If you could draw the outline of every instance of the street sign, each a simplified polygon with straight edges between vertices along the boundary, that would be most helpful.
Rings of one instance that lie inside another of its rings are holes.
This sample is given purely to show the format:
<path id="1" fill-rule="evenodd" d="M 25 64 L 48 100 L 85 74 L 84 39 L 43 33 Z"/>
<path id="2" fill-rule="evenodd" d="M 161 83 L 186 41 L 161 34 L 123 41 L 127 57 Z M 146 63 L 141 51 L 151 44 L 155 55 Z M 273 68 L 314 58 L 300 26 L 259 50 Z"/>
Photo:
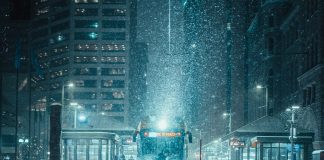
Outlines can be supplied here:
<path id="1" fill-rule="evenodd" d="M 240 139 L 233 138 L 231 140 L 230 138 L 229 144 L 230 142 L 230 146 L 237 147 L 244 147 L 245 146 L 245 142 L 243 141 L 238 140 Z"/>

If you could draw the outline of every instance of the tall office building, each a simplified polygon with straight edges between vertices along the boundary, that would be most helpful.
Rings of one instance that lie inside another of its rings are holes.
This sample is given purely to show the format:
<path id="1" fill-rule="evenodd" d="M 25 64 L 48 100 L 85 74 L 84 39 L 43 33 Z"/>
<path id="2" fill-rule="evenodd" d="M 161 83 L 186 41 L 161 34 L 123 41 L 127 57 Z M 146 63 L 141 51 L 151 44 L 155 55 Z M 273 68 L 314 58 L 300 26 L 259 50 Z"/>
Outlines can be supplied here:
<path id="1" fill-rule="evenodd" d="M 106 123 L 101 123 L 103 119 L 125 124 L 127 124 L 128 100 L 128 87 L 127 83 L 129 70 L 128 61 L 130 46 L 130 11 L 133 5 L 131 0 L 76 0 L 72 1 L 64 0 L 34 0 L 32 6 L 33 10 L 32 15 L 31 31 L 30 35 L 31 39 L 31 51 L 37 58 L 40 68 L 38 73 L 36 71 L 32 79 L 35 84 L 32 85 L 38 94 L 33 97 L 34 101 L 42 99 L 49 103 L 54 101 L 63 103 L 63 128 L 109 128 Z M 87 117 L 87 123 L 80 123 L 74 119 L 83 114 Z M 78 107 L 69 105 L 72 102 L 78 103 Z M 74 83 L 74 88 L 68 87 L 68 83 Z"/>

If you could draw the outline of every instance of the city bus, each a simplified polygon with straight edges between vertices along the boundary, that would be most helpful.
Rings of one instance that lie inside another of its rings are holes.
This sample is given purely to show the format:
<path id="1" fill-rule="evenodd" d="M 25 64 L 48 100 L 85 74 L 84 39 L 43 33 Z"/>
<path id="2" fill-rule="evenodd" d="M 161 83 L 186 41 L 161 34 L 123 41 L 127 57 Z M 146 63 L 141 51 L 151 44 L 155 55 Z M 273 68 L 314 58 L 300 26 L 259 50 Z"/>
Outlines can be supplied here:
<path id="1" fill-rule="evenodd" d="M 141 160 L 186 160 L 188 156 L 188 144 L 192 142 L 192 135 L 188 130 L 187 132 L 186 126 L 183 120 L 179 118 L 167 119 L 157 119 L 154 117 L 148 117 L 140 122 L 136 131 L 133 136 L 133 141 L 137 143 L 138 155 L 138 159 Z"/>

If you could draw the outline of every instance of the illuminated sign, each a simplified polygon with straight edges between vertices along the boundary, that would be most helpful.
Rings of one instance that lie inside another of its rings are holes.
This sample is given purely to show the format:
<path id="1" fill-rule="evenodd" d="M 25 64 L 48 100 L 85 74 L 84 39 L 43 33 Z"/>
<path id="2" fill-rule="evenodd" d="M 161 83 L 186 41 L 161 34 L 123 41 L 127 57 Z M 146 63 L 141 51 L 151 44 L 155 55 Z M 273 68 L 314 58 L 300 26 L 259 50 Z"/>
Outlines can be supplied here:
<path id="1" fill-rule="evenodd" d="M 146 137 L 180 137 L 181 135 L 181 133 L 179 132 L 145 132 L 144 135 Z"/>
<path id="2" fill-rule="evenodd" d="M 230 146 L 237 147 L 244 147 L 245 146 L 245 142 L 244 141 L 240 141 L 239 139 L 232 138 L 234 139 L 232 139 L 229 141 L 230 145 Z"/>

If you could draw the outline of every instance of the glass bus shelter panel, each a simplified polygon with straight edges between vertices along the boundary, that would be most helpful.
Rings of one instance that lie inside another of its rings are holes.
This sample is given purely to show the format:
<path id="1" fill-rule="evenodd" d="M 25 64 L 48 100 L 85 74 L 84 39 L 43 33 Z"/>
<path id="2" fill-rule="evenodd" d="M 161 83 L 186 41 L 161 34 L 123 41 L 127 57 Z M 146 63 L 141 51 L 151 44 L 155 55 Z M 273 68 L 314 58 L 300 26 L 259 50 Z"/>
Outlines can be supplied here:
<path id="1" fill-rule="evenodd" d="M 291 145 L 288 143 L 263 143 L 263 154 L 262 160 L 292 160 L 291 153 Z M 294 160 L 304 160 L 304 146 L 300 144 L 295 144 L 294 151 Z"/>
<path id="2" fill-rule="evenodd" d="M 63 141 L 62 154 L 63 160 L 111 160 L 117 156 L 115 155 L 118 155 L 117 147 L 119 146 L 110 140 L 104 139 L 64 139 Z"/>

